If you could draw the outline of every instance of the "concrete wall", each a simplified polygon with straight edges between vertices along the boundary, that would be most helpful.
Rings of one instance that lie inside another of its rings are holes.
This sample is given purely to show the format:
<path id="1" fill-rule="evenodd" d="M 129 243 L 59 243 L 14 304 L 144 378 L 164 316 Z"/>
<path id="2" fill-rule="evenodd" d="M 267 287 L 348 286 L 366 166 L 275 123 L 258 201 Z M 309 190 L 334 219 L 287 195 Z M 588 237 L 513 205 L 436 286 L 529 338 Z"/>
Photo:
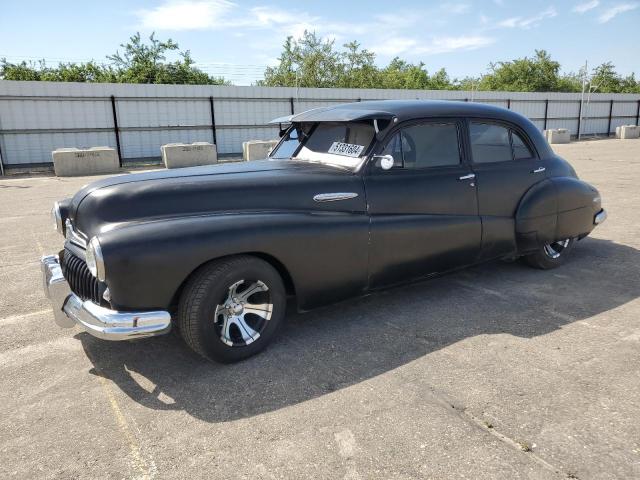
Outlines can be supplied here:
<path id="1" fill-rule="evenodd" d="M 270 119 L 292 113 L 292 106 L 295 113 L 316 107 L 353 101 L 375 99 L 437 99 L 477 101 L 510 108 L 527 116 L 542 130 L 547 110 L 547 129 L 566 128 L 575 136 L 577 132 L 580 93 L 536 93 L 347 89 L 325 89 L 260 87 L 106 84 L 0 81 L 0 155 L 5 166 L 16 166 L 51 162 L 51 151 L 57 148 L 72 147 L 81 148 L 102 145 L 117 148 L 113 111 L 115 106 L 121 157 L 125 161 L 153 158 L 160 160 L 160 145 L 171 143 L 214 142 L 210 97 L 213 98 L 216 143 L 219 154 L 241 154 L 243 141 L 277 139 L 277 128 L 266 124 Z M 590 104 L 582 113 L 589 118 L 583 120 L 581 130 L 583 134 L 605 134 L 609 125 L 609 113 L 611 109 L 612 119 L 609 130 L 612 134 L 618 125 L 636 123 L 640 94 L 592 94 Z"/>

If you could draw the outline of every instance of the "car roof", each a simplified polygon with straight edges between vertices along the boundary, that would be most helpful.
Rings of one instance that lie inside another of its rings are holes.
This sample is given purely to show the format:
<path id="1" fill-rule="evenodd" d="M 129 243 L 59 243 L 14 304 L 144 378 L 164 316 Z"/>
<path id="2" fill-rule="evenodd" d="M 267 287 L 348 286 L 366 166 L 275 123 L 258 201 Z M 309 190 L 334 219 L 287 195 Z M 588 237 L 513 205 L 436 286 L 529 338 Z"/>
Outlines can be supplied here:
<path id="1" fill-rule="evenodd" d="M 520 127 L 530 138 L 541 156 L 545 157 L 553 154 L 540 131 L 528 118 L 514 111 L 500 107 L 480 103 L 460 101 L 434 100 L 377 100 L 348 103 L 318 108 L 273 120 L 277 123 L 302 122 L 345 122 L 378 119 L 397 119 L 394 123 L 399 123 L 409 120 L 428 118 L 457 117 L 490 119 L 510 122 Z"/>
<path id="2" fill-rule="evenodd" d="M 514 112 L 498 107 L 480 103 L 457 101 L 435 100 L 379 100 L 349 103 L 317 108 L 291 116 L 290 121 L 295 122 L 342 121 L 352 121 L 379 118 L 390 118 L 397 117 L 399 121 L 429 117 L 464 116 L 474 116 L 496 118 L 510 118 Z"/>

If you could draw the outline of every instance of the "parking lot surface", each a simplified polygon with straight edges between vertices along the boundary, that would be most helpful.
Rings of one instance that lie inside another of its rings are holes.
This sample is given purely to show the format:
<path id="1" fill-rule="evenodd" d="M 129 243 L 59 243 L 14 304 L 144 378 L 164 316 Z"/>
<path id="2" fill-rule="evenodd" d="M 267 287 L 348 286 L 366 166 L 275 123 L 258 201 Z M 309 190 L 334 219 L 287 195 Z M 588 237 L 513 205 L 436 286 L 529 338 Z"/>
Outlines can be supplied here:
<path id="1" fill-rule="evenodd" d="M 41 288 L 39 256 L 59 251 L 63 240 L 52 228 L 48 213 L 54 200 L 73 194 L 81 185 L 98 178 L 0 177 L 0 405 L 0 478 L 268 478 L 396 478 L 587 479 L 640 478 L 640 141 L 602 140 L 555 146 L 557 151 L 572 162 L 579 175 L 599 189 L 610 218 L 575 248 L 567 264 L 553 271 L 538 271 L 516 263 L 494 262 L 436 279 L 391 290 L 302 315 L 291 312 L 281 336 L 265 353 L 231 366 L 202 361 L 174 335 L 130 342 L 106 343 L 76 329 L 58 329 Z"/>

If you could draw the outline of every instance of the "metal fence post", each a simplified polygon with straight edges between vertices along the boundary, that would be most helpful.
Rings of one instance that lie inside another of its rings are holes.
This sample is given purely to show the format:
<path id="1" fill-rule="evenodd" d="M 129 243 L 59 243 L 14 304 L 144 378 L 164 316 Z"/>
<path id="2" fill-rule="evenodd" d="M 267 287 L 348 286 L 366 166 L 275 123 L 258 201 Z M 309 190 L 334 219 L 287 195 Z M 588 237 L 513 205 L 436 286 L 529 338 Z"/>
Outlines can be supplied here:
<path id="1" fill-rule="evenodd" d="M 546 99 L 545 102 L 544 121 L 544 125 L 543 130 L 547 130 L 548 114 L 549 99 Z"/>
<path id="2" fill-rule="evenodd" d="M 291 115 L 294 115 L 294 98 L 292 97 L 290 97 L 290 111 Z"/>
<path id="3" fill-rule="evenodd" d="M 509 99 L 511 98 L 507 99 L 507 109 L 511 109 L 511 99 Z"/>
<path id="4" fill-rule="evenodd" d="M 119 166 L 122 167 L 123 161 L 120 139 L 120 135 L 117 116 L 116 103 L 115 95 L 111 95 L 110 99 L 111 99 L 112 112 L 114 125 L 114 130 L 116 141 L 117 150 L 119 158 Z"/>
<path id="5" fill-rule="evenodd" d="M 5 172 L 4 171 L 4 159 L 1 146 L 2 144 L 2 133 L 0 129 L 0 176 L 4 176 Z M 0 122 L 0 127 L 2 124 L 2 122 Z M 640 101 L 639 104 L 640 106 Z"/>
<path id="6" fill-rule="evenodd" d="M 640 100 L 638 100 L 637 104 L 636 121 L 636 126 L 640 125 L 639 120 L 640 122 Z"/>
<path id="7" fill-rule="evenodd" d="M 610 101 L 610 105 L 608 121 L 607 138 L 610 134 L 611 130 L 612 117 L 614 101 L 612 98 Z"/>
<path id="8" fill-rule="evenodd" d="M 579 100 L 579 107 L 578 118 L 577 135 L 577 139 L 580 140 L 580 130 L 581 126 L 582 110 L 582 101 Z"/>
<path id="9" fill-rule="evenodd" d="M 4 164 L 1 146 L 2 138 L 1 134 L 0 137 L 0 176 L 4 176 Z"/>
<path id="10" fill-rule="evenodd" d="M 216 146 L 217 145 L 217 141 L 216 126 L 215 118 L 214 101 L 213 96 L 209 96 L 210 109 L 211 123 L 213 142 Z"/>

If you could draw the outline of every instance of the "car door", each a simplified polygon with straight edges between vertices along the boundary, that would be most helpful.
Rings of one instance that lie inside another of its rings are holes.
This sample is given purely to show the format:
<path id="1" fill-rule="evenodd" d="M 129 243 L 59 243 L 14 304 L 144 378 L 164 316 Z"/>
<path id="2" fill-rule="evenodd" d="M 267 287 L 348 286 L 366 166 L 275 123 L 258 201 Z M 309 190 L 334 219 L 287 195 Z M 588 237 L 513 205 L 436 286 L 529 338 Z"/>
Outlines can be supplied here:
<path id="1" fill-rule="evenodd" d="M 489 120 L 471 119 L 468 123 L 470 152 L 478 193 L 478 209 L 483 225 L 483 237 L 480 259 L 487 259 L 506 255 L 516 252 L 515 229 L 515 214 L 522 197 L 532 186 L 546 178 L 546 163 L 539 159 L 532 144 L 525 134 L 513 125 Z"/>
<path id="2" fill-rule="evenodd" d="M 477 210 L 476 187 L 474 175 L 466 161 L 462 140 L 463 123 L 457 120 L 445 119 L 412 123 L 395 130 L 380 147 L 377 153 L 394 156 L 394 167 L 384 171 L 375 159 L 368 166 L 364 179 L 370 220 L 369 287 L 375 288 L 433 274 L 474 262 L 480 251 L 481 239 L 481 225 Z"/>

